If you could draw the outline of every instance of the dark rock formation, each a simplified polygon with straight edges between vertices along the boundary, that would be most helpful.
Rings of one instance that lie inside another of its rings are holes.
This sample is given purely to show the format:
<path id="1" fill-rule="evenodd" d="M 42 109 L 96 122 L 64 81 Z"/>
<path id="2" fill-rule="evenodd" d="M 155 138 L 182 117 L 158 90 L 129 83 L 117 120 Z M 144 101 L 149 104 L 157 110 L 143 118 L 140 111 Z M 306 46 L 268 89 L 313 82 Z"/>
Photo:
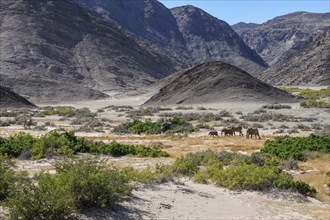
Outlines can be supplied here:
<path id="1" fill-rule="evenodd" d="M 111 25 L 98 15 L 90 13 L 73 2 L 64 0 L 51 1 L 1 0 L 0 23 L 0 54 L 1 58 L 0 63 L 0 84 L 11 88 L 16 92 L 39 101 L 56 101 L 90 99 L 108 97 L 103 93 L 96 90 L 105 90 L 134 88 L 148 84 L 166 75 L 170 72 L 166 67 L 172 70 L 170 64 L 149 52 L 137 44 L 134 39 L 128 36 L 117 28 Z"/>
<path id="2" fill-rule="evenodd" d="M 318 39 L 309 46 L 301 50 L 292 56 L 288 59 L 279 61 L 269 68 L 261 75 L 260 74 L 260 79 L 273 85 L 280 85 L 309 86 L 329 86 L 330 84 L 330 28 L 328 28 Z"/>
<path id="3" fill-rule="evenodd" d="M 186 43 L 190 59 L 194 61 L 192 65 L 203 63 L 209 61 L 215 61 L 220 60 L 236 66 L 254 75 L 258 72 L 262 71 L 267 65 L 259 56 L 256 52 L 252 50 L 247 46 L 245 44 L 235 31 L 225 22 L 218 19 L 198 8 L 191 6 L 184 6 L 171 9 L 172 13 L 176 19 L 180 30 Z"/>
<path id="4" fill-rule="evenodd" d="M 23 97 L 12 91 L 8 88 L 1 86 L 0 87 L 0 107 L 35 107 L 35 105 Z"/>
<path id="5" fill-rule="evenodd" d="M 324 30 L 330 24 L 330 13 L 318 13 L 296 12 L 293 13 L 277 17 L 259 25 L 249 25 L 240 23 L 232 26 L 236 32 L 240 34 L 245 43 L 253 49 L 270 65 L 274 64 L 280 59 L 286 59 L 315 40 Z"/>
<path id="6" fill-rule="evenodd" d="M 184 72 L 178 73 L 176 79 L 170 78 L 168 84 L 161 88 L 158 93 L 149 99 L 144 105 L 164 105 L 187 104 L 220 103 L 224 101 L 229 102 L 243 102 L 247 101 L 260 102 L 292 102 L 297 101 L 295 97 L 255 78 L 246 72 L 234 66 L 219 61 L 217 62 L 211 62 L 199 65 Z"/>

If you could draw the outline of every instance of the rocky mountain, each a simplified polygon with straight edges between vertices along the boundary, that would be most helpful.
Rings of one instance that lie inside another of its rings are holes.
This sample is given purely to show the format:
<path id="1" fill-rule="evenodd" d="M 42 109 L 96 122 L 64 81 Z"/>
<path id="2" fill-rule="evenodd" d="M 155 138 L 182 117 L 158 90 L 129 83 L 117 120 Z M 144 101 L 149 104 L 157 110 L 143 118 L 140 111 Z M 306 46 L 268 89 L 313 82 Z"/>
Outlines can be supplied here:
<path id="1" fill-rule="evenodd" d="M 329 86 L 330 84 L 330 76 L 329 72 L 330 68 L 330 27 L 323 32 L 318 39 L 309 46 L 301 50 L 292 56 L 288 59 L 279 61 L 269 68 L 261 75 L 260 74 L 260 79 L 273 85 L 277 85 L 314 86 L 320 86 L 318 85 Z"/>
<path id="2" fill-rule="evenodd" d="M 330 22 L 330 13 L 318 13 L 297 12 L 277 17 L 259 25 L 251 25 L 240 23 L 232 26 L 235 31 L 240 34 L 245 43 L 253 49 L 270 65 L 272 65 L 280 59 L 286 59 L 298 51 L 311 43 L 323 32 Z"/>
<path id="3" fill-rule="evenodd" d="M 260 25 L 256 23 L 250 23 L 240 22 L 238 23 L 237 23 L 231 26 L 235 31 L 236 32 L 240 35 L 244 32 L 252 29 L 257 27 L 258 26 Z"/>
<path id="4" fill-rule="evenodd" d="M 0 87 L 0 107 L 35 107 L 35 105 L 23 97 L 12 91 L 8 88 L 1 86 Z"/>
<path id="5" fill-rule="evenodd" d="M 99 1 L 101 0 L 74 0 L 87 9 L 97 12 L 107 20 L 115 24 L 122 30 L 135 37 L 139 43 L 150 51 L 155 54 L 167 54 L 167 58 L 172 62 L 176 70 L 178 70 L 208 61 L 221 60 L 240 67 L 252 73 L 259 72 L 268 66 L 257 54 L 246 45 L 227 23 L 216 18 L 207 13 L 202 10 L 192 6 L 186 6 L 175 8 L 170 10 L 157 1 L 153 0 L 119 1 L 115 0 Z"/>
<path id="6" fill-rule="evenodd" d="M 177 77 L 174 79 L 170 77 L 167 84 L 159 90 L 159 92 L 150 98 L 144 105 L 151 106 L 156 105 L 161 106 L 183 104 L 197 104 L 210 103 L 233 102 L 243 102 L 247 101 L 260 102 L 290 102 L 297 101 L 295 97 L 255 78 L 246 72 L 232 65 L 220 61 L 216 61 L 199 65 L 184 72 L 176 74 Z"/>
<path id="7" fill-rule="evenodd" d="M 174 70 L 171 63 L 140 46 L 134 39 L 102 18 L 97 14 L 90 13 L 72 1 L 62 0 L 51 1 L 33 0 L 35 1 L 19 0 L 15 1 L 1 0 L 0 23 L 0 84 L 11 88 L 16 92 L 32 99 L 37 102 L 41 101 L 95 99 L 108 97 L 101 90 L 136 88 L 142 85 L 149 84 L 157 79 L 165 76 Z"/>
<path id="8" fill-rule="evenodd" d="M 190 59 L 194 60 L 194 62 L 190 64 L 194 65 L 203 63 L 207 61 L 215 61 L 220 60 L 236 66 L 247 71 L 252 74 L 262 71 L 267 65 L 259 56 L 256 52 L 252 50 L 247 46 L 233 29 L 225 22 L 214 17 L 202 10 L 193 6 L 185 6 L 181 7 L 177 7 L 170 10 L 176 19 L 179 29 L 182 34 L 186 44 Z"/>

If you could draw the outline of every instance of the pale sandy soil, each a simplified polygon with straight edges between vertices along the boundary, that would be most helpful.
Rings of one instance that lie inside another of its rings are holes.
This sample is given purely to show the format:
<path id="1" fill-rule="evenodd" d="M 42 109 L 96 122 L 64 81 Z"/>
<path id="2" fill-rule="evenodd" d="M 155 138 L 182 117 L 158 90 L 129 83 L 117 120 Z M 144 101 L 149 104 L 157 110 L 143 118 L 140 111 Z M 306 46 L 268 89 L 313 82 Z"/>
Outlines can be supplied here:
<path id="1" fill-rule="evenodd" d="M 223 219 L 300 219 L 328 219 L 330 213 L 326 211 L 329 207 L 312 198 L 303 198 L 298 195 L 286 193 L 277 194 L 277 193 L 263 193 L 244 191 L 233 191 L 211 185 L 196 184 L 188 180 L 182 180 L 175 183 L 167 183 L 159 185 L 144 186 L 133 192 L 133 198 L 123 203 L 117 208 L 116 212 L 110 210 L 106 211 L 102 210 L 88 210 L 80 218 L 85 220 L 98 219 L 186 219 L 198 220 Z"/>

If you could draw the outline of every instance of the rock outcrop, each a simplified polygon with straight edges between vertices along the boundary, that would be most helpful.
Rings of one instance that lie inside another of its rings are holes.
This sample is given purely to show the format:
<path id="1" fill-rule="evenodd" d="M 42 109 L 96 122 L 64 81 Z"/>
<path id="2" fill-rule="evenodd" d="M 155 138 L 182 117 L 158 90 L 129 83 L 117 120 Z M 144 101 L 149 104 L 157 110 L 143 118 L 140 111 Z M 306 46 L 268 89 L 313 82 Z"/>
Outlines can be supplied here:
<path id="1" fill-rule="evenodd" d="M 280 59 L 284 60 L 311 43 L 323 32 L 330 22 L 330 13 L 318 13 L 297 12 L 277 17 L 276 17 L 260 25 L 251 25 L 240 23 L 232 26 L 235 31 L 240 34 L 240 35 L 246 44 L 257 52 L 270 66 L 277 62 Z"/>
<path id="2" fill-rule="evenodd" d="M 145 104 L 146 106 L 160 105 L 197 104 L 210 103 L 233 102 L 244 102 L 246 101 L 270 103 L 281 102 L 293 102 L 297 101 L 295 97 L 288 93 L 280 90 L 255 78 L 246 72 L 234 66 L 223 62 L 218 61 L 216 62 L 211 62 L 199 65 L 186 71 L 176 74 L 176 78 L 170 77 L 167 84 L 159 90 L 159 92 L 150 98 Z"/>
<path id="3" fill-rule="evenodd" d="M 8 88 L 0 86 L 0 107 L 36 107 L 35 105 L 23 97 L 12 91 Z"/>
<path id="4" fill-rule="evenodd" d="M 330 86 L 330 26 L 317 40 L 307 47 L 301 50 L 292 56 L 288 59 L 279 61 L 269 68 L 258 78 L 273 85 L 278 85 L 285 86 L 283 85 L 306 86 Z"/>

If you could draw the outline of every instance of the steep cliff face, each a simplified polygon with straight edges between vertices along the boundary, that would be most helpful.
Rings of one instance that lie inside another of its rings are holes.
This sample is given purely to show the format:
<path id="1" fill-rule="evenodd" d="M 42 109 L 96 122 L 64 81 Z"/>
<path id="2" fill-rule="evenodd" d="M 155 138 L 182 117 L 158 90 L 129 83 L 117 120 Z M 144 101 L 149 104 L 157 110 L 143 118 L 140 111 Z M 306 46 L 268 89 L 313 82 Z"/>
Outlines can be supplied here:
<path id="1" fill-rule="evenodd" d="M 292 56 L 288 59 L 279 61 L 272 66 L 268 69 L 260 76 L 260 80 L 261 79 L 273 85 L 281 85 L 310 86 L 320 86 L 318 85 L 329 86 L 330 84 L 330 76 L 329 72 L 330 68 L 330 26 L 321 34 L 317 40 L 307 47 L 301 50 Z"/>
<path id="2" fill-rule="evenodd" d="M 246 44 L 253 49 L 270 65 L 275 63 L 281 59 L 286 59 L 311 43 L 319 36 L 330 23 L 330 13 L 318 13 L 297 12 L 277 17 L 259 25 L 242 25 L 242 23 L 238 24 L 232 26 L 237 33 L 239 33 Z"/>
<path id="3" fill-rule="evenodd" d="M 171 76 L 162 80 L 163 87 L 144 104 L 150 106 L 172 105 L 185 104 L 221 103 L 222 102 L 243 102 L 247 101 L 260 102 L 289 102 L 296 101 L 295 97 L 255 78 L 246 72 L 234 66 L 219 61 L 217 62 L 211 62 L 202 64 L 182 72 L 175 74 L 175 79 Z M 167 78 L 169 83 L 163 83 Z"/>

